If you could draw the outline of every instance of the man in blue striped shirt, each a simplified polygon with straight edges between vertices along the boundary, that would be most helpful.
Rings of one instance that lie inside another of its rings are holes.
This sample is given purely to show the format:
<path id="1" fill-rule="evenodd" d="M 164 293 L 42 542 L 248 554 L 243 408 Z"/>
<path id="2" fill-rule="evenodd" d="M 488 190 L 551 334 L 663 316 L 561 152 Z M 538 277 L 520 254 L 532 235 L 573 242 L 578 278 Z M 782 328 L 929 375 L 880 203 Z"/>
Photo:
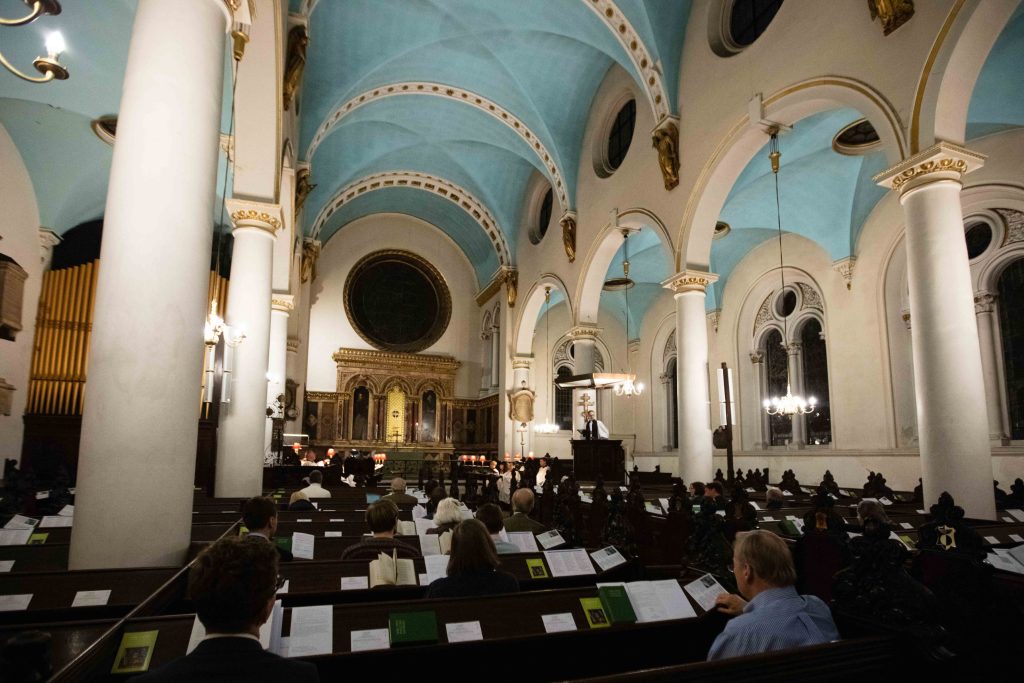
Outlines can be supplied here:
<path id="1" fill-rule="evenodd" d="M 748 655 L 839 640 L 839 635 L 828 607 L 816 596 L 800 596 L 794 587 L 796 575 L 791 553 L 783 540 L 771 532 L 758 530 L 738 535 L 734 545 L 733 570 L 740 593 L 750 600 L 731 594 L 722 594 L 715 600 L 719 611 L 735 616 L 715 640 L 708 654 L 709 660 Z"/>

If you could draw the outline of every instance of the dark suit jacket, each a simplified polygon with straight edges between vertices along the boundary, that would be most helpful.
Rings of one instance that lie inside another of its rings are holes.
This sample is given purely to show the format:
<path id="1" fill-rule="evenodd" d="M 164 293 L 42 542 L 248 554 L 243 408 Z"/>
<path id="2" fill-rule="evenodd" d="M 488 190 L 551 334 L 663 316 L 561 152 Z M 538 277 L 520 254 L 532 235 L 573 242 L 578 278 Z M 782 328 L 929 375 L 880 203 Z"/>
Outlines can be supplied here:
<path id="1" fill-rule="evenodd" d="M 504 527 L 506 531 L 513 532 L 521 532 L 525 531 L 537 534 L 547 531 L 547 528 L 541 523 L 522 513 L 516 513 L 504 519 Z"/>
<path id="2" fill-rule="evenodd" d="M 293 561 L 293 554 L 289 551 L 284 549 L 269 539 L 261 535 L 251 534 L 247 534 L 244 540 L 250 542 L 269 542 L 274 543 L 275 547 L 278 552 L 280 561 Z"/>
<path id="3" fill-rule="evenodd" d="M 406 493 L 390 493 L 390 494 L 383 496 L 382 499 L 390 500 L 400 507 L 408 507 L 415 506 L 418 502 L 416 498 Z"/>
<path id="4" fill-rule="evenodd" d="M 310 663 L 287 659 L 263 650 L 259 643 L 247 638 L 218 638 L 201 642 L 191 654 L 173 661 L 158 669 L 134 679 L 139 683 L 162 683 L 176 681 L 187 681 L 191 683 L 203 683 L 207 681 L 246 683 L 260 681 L 271 683 L 315 683 L 320 680 L 316 667 Z"/>

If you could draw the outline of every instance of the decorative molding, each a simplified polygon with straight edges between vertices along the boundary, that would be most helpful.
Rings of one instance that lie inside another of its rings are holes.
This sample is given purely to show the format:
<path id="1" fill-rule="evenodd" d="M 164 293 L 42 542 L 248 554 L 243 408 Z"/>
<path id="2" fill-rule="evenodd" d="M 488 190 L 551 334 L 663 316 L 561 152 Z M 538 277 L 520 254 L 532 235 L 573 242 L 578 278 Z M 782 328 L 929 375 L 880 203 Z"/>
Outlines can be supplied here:
<path id="1" fill-rule="evenodd" d="M 534 417 L 534 410 L 535 392 L 527 388 L 522 388 L 508 392 L 509 402 L 509 418 L 515 422 L 520 423 L 527 423 L 533 421 Z"/>
<path id="2" fill-rule="evenodd" d="M 816 289 L 802 282 L 797 282 L 796 285 L 800 291 L 801 295 L 801 310 L 816 310 L 820 312 L 824 312 L 823 303 L 820 296 Z"/>
<path id="3" fill-rule="evenodd" d="M 1020 242 L 1024 242 L 1024 212 L 1011 209 L 993 209 L 1004 221 L 1006 225 L 1005 235 L 1003 246 L 1014 243 Z"/>
<path id="4" fill-rule="evenodd" d="M 476 296 L 475 300 L 478 306 L 482 306 L 500 291 L 501 286 L 504 284 L 504 270 L 499 268 L 487 284 Z"/>
<path id="5" fill-rule="evenodd" d="M 923 151 L 874 176 L 873 180 L 880 185 L 896 191 L 901 194 L 927 183 L 945 179 L 960 180 L 961 176 L 983 166 L 986 156 L 948 142 L 940 142 Z"/>
<path id="6" fill-rule="evenodd" d="M 762 326 L 774 318 L 771 306 L 771 302 L 775 293 L 771 292 L 763 301 L 754 320 L 753 331 L 755 335 L 760 328 Z"/>
<path id="7" fill-rule="evenodd" d="M 322 245 L 320 241 L 309 237 L 304 237 L 302 245 L 302 255 L 300 273 L 300 283 L 306 283 L 316 278 L 316 266 L 321 253 Z"/>
<path id="8" fill-rule="evenodd" d="M 654 62 L 643 41 L 624 14 L 617 6 L 614 0 L 582 0 L 586 5 L 598 15 L 617 39 L 632 62 L 641 79 L 640 84 L 654 113 L 654 119 L 659 124 L 671 115 L 662 76 L 660 63 Z"/>
<path id="9" fill-rule="evenodd" d="M 568 211 L 559 219 L 559 223 L 562 229 L 563 245 L 566 254 L 570 263 L 574 262 L 576 257 L 577 214 L 573 211 Z"/>
<path id="10" fill-rule="evenodd" d="M 503 281 L 506 288 L 506 302 L 511 309 L 515 306 L 517 300 L 518 284 L 518 271 L 512 268 L 505 268 L 503 272 Z"/>
<path id="11" fill-rule="evenodd" d="M 714 332 L 717 333 L 719 328 L 719 324 L 721 315 L 721 308 L 715 309 L 707 313 L 706 316 L 713 329 Z"/>
<path id="12" fill-rule="evenodd" d="M 280 205 L 228 198 L 226 202 L 233 224 L 233 229 L 252 228 L 262 229 L 274 237 L 281 228 L 283 223 L 283 213 Z"/>
<path id="13" fill-rule="evenodd" d="M 235 140 L 234 136 L 223 133 L 221 133 L 219 137 L 219 146 L 221 150 L 226 156 L 228 162 L 234 162 Z"/>
<path id="14" fill-rule="evenodd" d="M 450 356 L 425 354 L 416 354 L 348 348 L 339 348 L 332 356 L 332 361 L 355 367 L 370 368 L 385 364 L 391 369 L 410 370 L 442 371 L 453 374 L 461 366 L 461 362 Z"/>
<path id="15" fill-rule="evenodd" d="M 655 128 L 652 134 L 652 144 L 658 150 L 659 165 L 663 178 L 666 191 L 670 191 L 679 184 L 679 172 L 680 162 L 678 144 L 678 117 L 668 117 Z"/>
<path id="16" fill-rule="evenodd" d="M 38 231 L 38 236 L 40 247 L 40 258 L 43 271 L 48 270 L 52 261 L 53 251 L 54 247 L 62 241 L 62 238 L 53 231 L 47 228 L 40 227 Z"/>
<path id="17" fill-rule="evenodd" d="M 851 256 L 835 261 L 832 266 L 833 270 L 843 277 L 848 290 L 852 289 L 852 280 L 854 273 L 856 261 L 856 256 Z"/>
<path id="18" fill-rule="evenodd" d="M 665 345 L 663 352 L 663 366 L 667 364 L 669 360 L 677 355 L 676 338 L 676 331 L 674 328 L 670 333 Z"/>
<path id="19" fill-rule="evenodd" d="M 588 339 L 592 341 L 596 341 L 603 330 L 595 325 L 587 324 L 582 324 L 573 327 L 569 330 L 568 335 L 571 340 L 575 340 Z"/>
<path id="20" fill-rule="evenodd" d="M 869 0 L 868 4 L 872 20 L 879 19 L 882 25 L 884 35 L 888 36 L 909 20 L 915 13 L 913 0 Z"/>
<path id="21" fill-rule="evenodd" d="M 288 353 L 297 354 L 301 343 L 301 339 L 297 337 L 288 337 L 286 344 Z"/>
<path id="22" fill-rule="evenodd" d="M 906 326 L 907 330 L 911 330 L 911 314 L 909 310 L 904 310 L 901 314 L 901 318 Z"/>
<path id="23" fill-rule="evenodd" d="M 575 361 L 569 350 L 576 339 L 572 338 L 570 331 L 570 336 L 557 345 L 552 356 L 552 373 L 557 374 L 557 369 L 564 366 L 573 369 Z M 595 348 L 594 359 L 594 372 L 604 372 L 604 359 L 599 349 Z"/>
<path id="24" fill-rule="evenodd" d="M 573 206 L 568 198 L 565 177 L 548 148 L 542 143 L 536 133 L 527 126 L 525 122 L 497 103 L 472 91 L 440 83 L 424 81 L 409 81 L 385 85 L 363 92 L 332 110 L 320 125 L 307 150 L 306 158 L 312 160 L 317 149 L 344 117 L 362 106 L 385 98 L 406 95 L 424 95 L 442 97 L 469 105 L 491 116 L 509 128 L 527 143 L 546 169 L 546 174 L 562 207 L 567 209 Z"/>
<path id="25" fill-rule="evenodd" d="M 998 298 L 997 294 L 983 290 L 974 293 L 974 305 L 976 314 L 991 313 L 995 312 L 995 305 Z"/>
<path id="26" fill-rule="evenodd" d="M 278 294 L 274 293 L 271 298 L 271 307 L 273 311 L 289 312 L 294 309 L 294 296 L 286 294 Z"/>
<path id="27" fill-rule="evenodd" d="M 312 233 L 314 237 L 318 237 L 321 230 L 329 218 L 348 202 L 366 193 L 389 188 L 412 188 L 434 193 L 452 202 L 461 208 L 477 222 L 492 243 L 501 266 L 511 265 L 510 251 L 506 240 L 504 231 L 484 204 L 465 189 L 447 180 L 430 174 L 408 171 L 390 171 L 367 176 L 350 184 L 336 193 L 324 206 L 313 223 Z"/>
<path id="28" fill-rule="evenodd" d="M 749 356 L 751 363 L 756 365 L 764 362 L 764 351 L 755 351 L 749 353 Z"/>
<path id="29" fill-rule="evenodd" d="M 641 349 L 641 339 L 630 339 L 627 344 L 627 350 L 629 355 L 637 354 Z"/>
<path id="30" fill-rule="evenodd" d="M 514 370 L 518 369 L 523 370 L 521 369 L 529 370 L 532 365 L 532 357 L 515 356 L 512 360 L 512 367 Z"/>
<path id="31" fill-rule="evenodd" d="M 783 345 L 786 351 L 789 356 L 795 356 L 799 355 L 802 351 L 802 342 L 793 341 Z"/>
<path id="32" fill-rule="evenodd" d="M 719 279 L 718 275 L 708 272 L 687 269 L 676 274 L 663 281 L 661 285 L 677 294 L 689 292 L 696 292 L 705 293 L 708 286 Z"/>

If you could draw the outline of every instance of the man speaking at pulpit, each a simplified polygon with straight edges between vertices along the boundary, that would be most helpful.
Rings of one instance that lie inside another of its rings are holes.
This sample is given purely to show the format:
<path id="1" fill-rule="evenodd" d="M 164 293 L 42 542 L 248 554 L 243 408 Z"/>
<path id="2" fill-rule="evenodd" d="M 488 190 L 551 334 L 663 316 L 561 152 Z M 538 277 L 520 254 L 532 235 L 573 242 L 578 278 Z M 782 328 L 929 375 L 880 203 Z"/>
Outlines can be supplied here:
<path id="1" fill-rule="evenodd" d="M 609 439 L 609 431 L 602 421 L 597 420 L 593 411 L 587 411 L 585 414 L 584 428 L 580 432 L 584 440 Z"/>

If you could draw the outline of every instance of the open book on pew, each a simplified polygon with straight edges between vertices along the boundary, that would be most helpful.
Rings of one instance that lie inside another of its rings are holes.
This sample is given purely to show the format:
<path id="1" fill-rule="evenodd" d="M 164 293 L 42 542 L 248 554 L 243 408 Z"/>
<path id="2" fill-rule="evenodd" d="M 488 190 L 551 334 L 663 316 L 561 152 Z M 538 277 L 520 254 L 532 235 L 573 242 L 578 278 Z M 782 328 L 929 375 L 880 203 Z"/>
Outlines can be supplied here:
<path id="1" fill-rule="evenodd" d="M 381 552 L 377 558 L 369 563 L 369 580 L 371 588 L 381 585 L 418 585 L 414 562 L 410 559 L 401 559 L 397 557 L 397 551 L 393 551 L 391 556 Z"/>
<path id="2" fill-rule="evenodd" d="M 1019 545 L 1011 549 L 994 548 L 988 555 L 986 559 L 987 563 L 998 569 L 1024 575 L 1024 545 Z"/>
<path id="3" fill-rule="evenodd" d="M 414 521 L 398 521 L 397 526 L 398 535 L 405 535 L 410 536 L 417 535 L 416 525 Z"/>
<path id="4" fill-rule="evenodd" d="M 598 583 L 597 587 L 600 595 L 603 588 L 616 586 L 624 588 L 637 623 L 644 623 L 697 617 L 696 613 L 676 579 L 666 579 L 653 581 L 635 581 L 627 583 Z"/>

